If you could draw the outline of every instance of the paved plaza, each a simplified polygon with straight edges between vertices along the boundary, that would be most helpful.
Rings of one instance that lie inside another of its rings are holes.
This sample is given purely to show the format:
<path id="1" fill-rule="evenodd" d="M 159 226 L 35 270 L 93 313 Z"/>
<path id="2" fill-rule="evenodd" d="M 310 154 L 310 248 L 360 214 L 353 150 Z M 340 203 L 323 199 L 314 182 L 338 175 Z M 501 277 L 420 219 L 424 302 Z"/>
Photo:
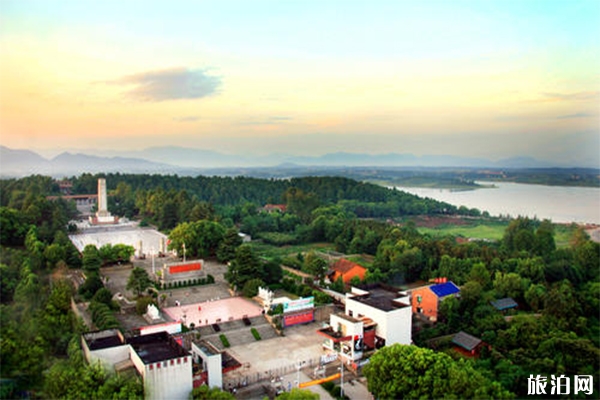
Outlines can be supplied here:
<path id="1" fill-rule="evenodd" d="M 224 375 L 224 389 L 241 386 L 235 396 L 240 399 L 251 400 L 265 399 L 266 394 L 265 387 L 281 384 L 282 388 L 288 391 L 290 387 L 296 387 L 298 382 L 307 382 L 316 378 L 315 369 L 319 364 L 321 356 L 326 354 L 321 345 L 323 337 L 316 333 L 321 324 L 315 323 L 285 328 L 284 335 L 267 340 L 255 341 L 232 347 L 226 350 L 244 366 Z M 359 379 L 346 369 L 344 388 L 346 395 L 353 400 L 368 400 L 373 398 L 368 391 L 364 383 L 364 379 Z M 313 385 L 305 388 L 320 395 L 323 400 L 332 399 L 331 395 L 324 390 L 320 385 Z M 339 360 L 328 365 L 324 376 L 329 376 L 339 372 Z M 249 386 L 244 386 L 243 382 L 251 382 Z M 339 378 L 335 383 L 340 384 Z"/>
<path id="2" fill-rule="evenodd" d="M 252 318 L 261 315 L 263 310 L 256 303 L 241 297 L 230 297 L 230 298 L 198 303 L 186 304 L 173 307 L 163 308 L 163 312 L 173 321 L 183 321 L 187 325 L 194 323 L 196 327 L 210 325 L 218 323 L 236 320 L 240 320 L 245 317 Z"/>

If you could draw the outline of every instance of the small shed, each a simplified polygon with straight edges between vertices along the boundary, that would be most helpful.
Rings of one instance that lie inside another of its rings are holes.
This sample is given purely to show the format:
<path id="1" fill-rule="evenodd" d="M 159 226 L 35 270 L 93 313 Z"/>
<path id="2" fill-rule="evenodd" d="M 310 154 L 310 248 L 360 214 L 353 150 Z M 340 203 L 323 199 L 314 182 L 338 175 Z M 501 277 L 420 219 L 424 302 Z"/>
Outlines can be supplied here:
<path id="1" fill-rule="evenodd" d="M 462 350 L 467 352 L 471 356 L 478 354 L 482 344 L 483 344 L 482 340 L 478 338 L 464 332 L 465 331 L 461 331 L 453 337 L 452 342 Z"/>
<path id="2" fill-rule="evenodd" d="M 498 310 L 499 311 L 504 311 L 509 309 L 516 308 L 518 305 L 515 300 L 509 297 L 505 298 L 504 298 L 493 301 L 490 302 L 492 306 Z"/>

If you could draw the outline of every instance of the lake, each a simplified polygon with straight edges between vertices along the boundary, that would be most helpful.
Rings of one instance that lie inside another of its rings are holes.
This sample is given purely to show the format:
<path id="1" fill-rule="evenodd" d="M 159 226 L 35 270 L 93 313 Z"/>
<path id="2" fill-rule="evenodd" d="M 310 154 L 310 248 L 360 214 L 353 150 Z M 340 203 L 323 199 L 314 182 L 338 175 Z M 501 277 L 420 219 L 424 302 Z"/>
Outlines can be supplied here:
<path id="1" fill-rule="evenodd" d="M 492 216 L 509 215 L 513 217 L 522 216 L 541 219 L 549 219 L 557 223 L 589 223 L 600 224 L 600 188 L 552 186 L 512 183 L 476 182 L 485 185 L 495 185 L 495 188 L 490 188 L 460 191 L 446 189 L 397 187 L 397 189 L 423 197 L 427 197 L 457 206 L 463 205 L 469 208 L 476 208 L 482 211 L 488 211 Z"/>

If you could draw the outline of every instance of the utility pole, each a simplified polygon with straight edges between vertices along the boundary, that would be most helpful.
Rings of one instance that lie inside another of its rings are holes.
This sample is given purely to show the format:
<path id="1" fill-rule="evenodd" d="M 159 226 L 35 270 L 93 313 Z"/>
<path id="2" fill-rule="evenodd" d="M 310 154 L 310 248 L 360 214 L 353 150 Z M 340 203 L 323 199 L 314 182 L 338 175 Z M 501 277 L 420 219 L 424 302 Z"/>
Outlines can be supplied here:
<path id="1" fill-rule="evenodd" d="M 343 398 L 344 396 L 343 386 L 344 382 L 344 363 L 342 358 L 342 360 L 340 370 L 341 370 L 341 374 L 340 391 L 340 397 Z"/>

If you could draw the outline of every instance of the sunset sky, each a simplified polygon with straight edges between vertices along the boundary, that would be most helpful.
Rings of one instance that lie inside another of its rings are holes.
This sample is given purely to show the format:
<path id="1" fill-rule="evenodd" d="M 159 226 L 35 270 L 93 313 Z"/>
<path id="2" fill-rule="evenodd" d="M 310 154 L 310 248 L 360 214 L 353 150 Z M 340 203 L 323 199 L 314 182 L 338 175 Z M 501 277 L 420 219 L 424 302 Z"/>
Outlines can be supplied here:
<path id="1" fill-rule="evenodd" d="M 384 1 L 126 1 L 0 0 L 0 144 L 16 149 L 33 149 L 47 156 L 64 150 L 105 149 L 130 149 L 172 145 L 207 149 L 230 153 L 319 155 L 334 152 L 445 154 L 496 159 L 515 156 L 531 156 L 543 160 L 563 159 L 600 165 L 600 1 L 553 0 L 445 1 L 404 0 Z"/>

